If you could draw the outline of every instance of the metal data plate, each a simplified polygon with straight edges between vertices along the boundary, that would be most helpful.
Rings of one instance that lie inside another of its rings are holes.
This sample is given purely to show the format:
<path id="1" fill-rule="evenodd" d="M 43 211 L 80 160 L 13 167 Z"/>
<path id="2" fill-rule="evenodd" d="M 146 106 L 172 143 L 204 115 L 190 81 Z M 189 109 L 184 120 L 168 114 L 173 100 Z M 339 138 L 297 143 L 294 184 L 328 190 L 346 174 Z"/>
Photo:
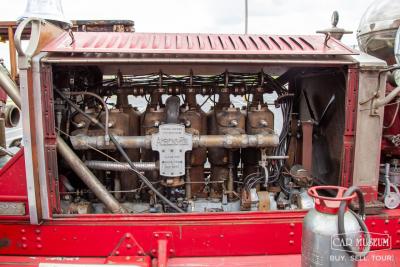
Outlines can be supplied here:
<path id="1" fill-rule="evenodd" d="M 192 135 L 185 132 L 185 126 L 178 124 L 164 124 L 159 126 L 159 132 L 152 135 L 152 139 L 151 143 L 153 152 L 158 150 L 159 154 L 160 174 L 164 176 L 171 177 L 181 176 L 185 174 L 185 152 L 192 150 Z"/>
<path id="2" fill-rule="evenodd" d="M 25 215 L 25 204 L 20 202 L 0 202 L 0 215 Z"/>

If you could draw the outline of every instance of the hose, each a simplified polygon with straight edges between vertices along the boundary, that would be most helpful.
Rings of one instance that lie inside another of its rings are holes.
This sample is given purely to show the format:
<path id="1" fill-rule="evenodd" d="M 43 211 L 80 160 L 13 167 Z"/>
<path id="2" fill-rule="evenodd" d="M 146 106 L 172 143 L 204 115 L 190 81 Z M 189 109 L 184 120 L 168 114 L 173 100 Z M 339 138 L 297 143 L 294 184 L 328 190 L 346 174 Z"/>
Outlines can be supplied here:
<path id="1" fill-rule="evenodd" d="M 361 190 L 357 186 L 352 186 L 347 190 L 343 196 L 343 198 L 348 197 L 356 193 L 358 198 L 359 204 L 359 211 L 357 215 L 353 210 L 349 210 L 354 216 L 358 222 L 364 234 L 366 241 L 366 245 L 361 252 L 354 250 L 352 246 L 347 245 L 346 240 L 346 236 L 344 222 L 344 217 L 346 210 L 347 200 L 341 201 L 338 212 L 338 233 L 341 243 L 343 247 L 350 256 L 354 256 L 358 259 L 365 257 L 369 253 L 370 249 L 371 238 L 366 225 L 363 219 L 365 216 L 365 202 L 364 197 Z"/>
<path id="2" fill-rule="evenodd" d="M 145 185 L 146 185 L 162 200 L 167 204 L 177 211 L 181 213 L 185 212 L 184 211 L 178 207 L 168 199 L 154 187 L 150 181 L 136 169 L 133 163 L 120 144 L 116 139 L 110 132 L 109 134 L 110 140 L 113 142 L 117 149 L 121 154 L 127 162 L 131 168 L 131 171 L 138 175 Z M 99 127 L 104 130 L 105 126 L 101 123 L 87 114 L 74 103 L 67 97 L 57 89 L 55 88 L 54 87 L 54 91 L 64 100 L 77 111 Z"/>

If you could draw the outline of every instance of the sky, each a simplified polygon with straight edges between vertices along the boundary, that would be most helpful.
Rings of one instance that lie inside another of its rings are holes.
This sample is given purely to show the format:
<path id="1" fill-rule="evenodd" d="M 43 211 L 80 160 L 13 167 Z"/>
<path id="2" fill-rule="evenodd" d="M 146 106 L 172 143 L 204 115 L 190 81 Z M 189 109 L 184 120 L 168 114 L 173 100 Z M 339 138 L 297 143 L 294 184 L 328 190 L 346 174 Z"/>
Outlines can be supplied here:
<path id="1" fill-rule="evenodd" d="M 244 0 L 112 0 L 62 0 L 65 17 L 72 20 L 81 19 L 128 19 L 134 21 L 136 32 L 168 32 L 209 33 L 244 33 Z M 316 30 L 320 30 L 330 27 L 331 15 L 334 10 L 338 10 L 340 17 L 338 27 L 353 31 L 353 35 L 345 35 L 342 40 L 346 45 L 353 45 L 357 43 L 355 33 L 362 15 L 373 0 L 248 0 L 249 27 L 247 32 L 255 34 L 314 34 Z M 0 0 L 1 6 L 0 21 L 18 19 L 24 12 L 27 0 Z M 0 44 L 0 56 L 8 65 L 8 50 L 6 44 Z"/>

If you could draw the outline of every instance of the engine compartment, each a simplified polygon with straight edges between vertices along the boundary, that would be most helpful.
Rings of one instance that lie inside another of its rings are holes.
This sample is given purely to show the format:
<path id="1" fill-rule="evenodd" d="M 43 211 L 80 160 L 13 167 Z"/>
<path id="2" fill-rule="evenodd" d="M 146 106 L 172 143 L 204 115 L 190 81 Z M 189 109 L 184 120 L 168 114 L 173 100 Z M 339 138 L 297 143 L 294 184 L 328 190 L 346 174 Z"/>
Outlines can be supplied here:
<path id="1" fill-rule="evenodd" d="M 54 129 L 56 134 L 64 139 L 112 196 L 123 206 L 127 213 L 222 212 L 287 210 L 308 209 L 314 205 L 306 191 L 309 186 L 317 184 L 328 185 L 340 185 L 343 141 L 347 71 L 345 67 L 303 68 L 288 68 L 278 75 L 261 70 L 250 72 L 232 72 L 197 74 L 189 69 L 182 73 L 167 73 L 162 71 L 145 74 L 135 74 L 128 69 L 118 70 L 113 74 L 103 73 L 100 66 L 52 66 L 54 109 Z M 60 203 L 57 214 L 98 214 L 111 212 L 59 156 L 57 187 Z M 132 166 L 127 162 L 126 156 L 132 161 Z"/>

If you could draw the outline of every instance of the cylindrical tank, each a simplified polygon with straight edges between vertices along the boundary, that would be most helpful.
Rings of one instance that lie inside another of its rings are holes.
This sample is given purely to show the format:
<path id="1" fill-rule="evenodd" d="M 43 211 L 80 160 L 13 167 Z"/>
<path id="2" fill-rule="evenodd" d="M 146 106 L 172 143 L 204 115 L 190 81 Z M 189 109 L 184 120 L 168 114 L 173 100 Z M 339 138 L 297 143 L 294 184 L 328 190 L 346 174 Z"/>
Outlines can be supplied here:
<path id="1" fill-rule="evenodd" d="M 358 44 L 361 50 L 366 53 L 377 57 L 385 61 L 390 65 L 395 63 L 394 52 L 394 42 L 397 31 L 400 25 L 400 0 L 375 0 L 367 9 L 362 18 L 357 33 Z"/>
<path id="2" fill-rule="evenodd" d="M 341 197 L 346 188 L 334 186 L 317 186 L 309 189 L 308 194 L 315 198 L 315 208 L 311 209 L 304 218 L 302 238 L 302 257 L 301 259 L 303 267 L 318 266 L 322 266 L 326 267 L 333 266 L 356 266 L 357 261 L 349 256 L 349 255 L 341 245 L 341 241 L 338 234 L 338 211 L 340 202 L 343 200 L 349 201 L 355 197 L 354 195 L 346 198 Z M 346 233 L 346 243 L 357 244 L 356 240 L 360 235 L 361 229 L 357 220 L 350 211 L 346 211 L 344 217 L 344 222 Z M 337 197 L 327 197 L 319 195 L 320 190 L 338 190 Z"/>

